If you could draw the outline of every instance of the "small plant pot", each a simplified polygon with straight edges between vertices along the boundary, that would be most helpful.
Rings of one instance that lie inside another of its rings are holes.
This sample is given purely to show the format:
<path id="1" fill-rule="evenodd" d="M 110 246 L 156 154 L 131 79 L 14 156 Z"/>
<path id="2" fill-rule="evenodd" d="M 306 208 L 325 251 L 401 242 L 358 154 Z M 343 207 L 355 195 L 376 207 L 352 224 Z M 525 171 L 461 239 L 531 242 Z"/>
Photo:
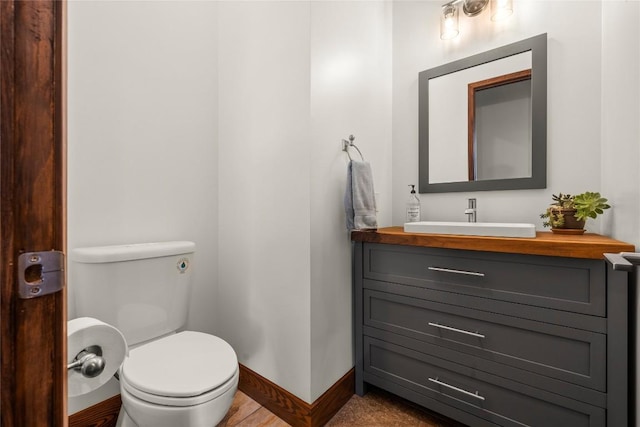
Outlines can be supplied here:
<path id="1" fill-rule="evenodd" d="M 576 209 L 561 209 L 561 210 L 552 212 L 551 215 L 554 221 L 557 221 L 560 215 L 562 215 L 564 219 L 563 225 L 551 228 L 552 232 L 559 234 L 582 234 L 585 232 L 584 228 L 585 224 L 585 220 L 579 220 L 575 217 Z"/>

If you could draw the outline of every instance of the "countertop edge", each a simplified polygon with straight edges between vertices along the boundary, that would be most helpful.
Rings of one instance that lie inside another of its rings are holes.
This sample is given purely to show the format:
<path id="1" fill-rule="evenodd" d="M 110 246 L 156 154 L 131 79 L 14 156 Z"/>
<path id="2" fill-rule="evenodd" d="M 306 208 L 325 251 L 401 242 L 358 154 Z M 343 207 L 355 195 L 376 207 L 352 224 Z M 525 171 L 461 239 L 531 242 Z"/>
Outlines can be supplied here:
<path id="1" fill-rule="evenodd" d="M 593 233 L 586 233 L 582 235 L 560 235 L 549 232 L 537 232 L 535 238 L 518 238 L 433 234 L 405 233 L 402 226 L 382 228 L 377 230 L 357 230 L 351 232 L 351 240 L 358 242 L 404 245 L 413 246 L 507 253 L 591 259 L 604 259 L 604 253 L 634 252 L 636 247 L 631 244 Z"/>

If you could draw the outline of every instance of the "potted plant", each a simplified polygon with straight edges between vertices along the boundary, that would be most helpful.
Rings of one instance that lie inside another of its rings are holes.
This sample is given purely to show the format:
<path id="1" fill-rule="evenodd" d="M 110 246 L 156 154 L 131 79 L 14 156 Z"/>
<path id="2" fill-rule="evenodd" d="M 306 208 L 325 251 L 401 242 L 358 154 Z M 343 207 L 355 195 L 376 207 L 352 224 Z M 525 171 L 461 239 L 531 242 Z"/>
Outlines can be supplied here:
<path id="1" fill-rule="evenodd" d="M 546 227 L 551 227 L 552 232 L 564 234 L 583 234 L 585 222 L 589 218 L 595 218 L 605 210 L 610 208 L 606 198 L 601 197 L 600 193 L 596 192 L 585 192 L 577 195 L 573 195 L 560 193 L 552 196 L 553 202 L 540 217 L 546 221 L 542 224 Z"/>

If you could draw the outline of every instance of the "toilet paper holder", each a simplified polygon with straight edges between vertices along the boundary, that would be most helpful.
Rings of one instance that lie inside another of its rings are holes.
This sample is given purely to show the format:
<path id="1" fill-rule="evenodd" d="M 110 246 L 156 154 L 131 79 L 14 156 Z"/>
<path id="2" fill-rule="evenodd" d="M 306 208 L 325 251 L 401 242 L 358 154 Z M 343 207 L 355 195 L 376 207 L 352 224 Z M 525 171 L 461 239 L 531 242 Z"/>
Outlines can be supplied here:
<path id="1" fill-rule="evenodd" d="M 70 362 L 67 366 L 68 371 L 72 369 L 80 373 L 87 378 L 93 378 L 101 374 L 104 370 L 106 362 L 102 356 L 102 348 L 96 344 L 82 349 L 76 356 L 71 363 Z"/>

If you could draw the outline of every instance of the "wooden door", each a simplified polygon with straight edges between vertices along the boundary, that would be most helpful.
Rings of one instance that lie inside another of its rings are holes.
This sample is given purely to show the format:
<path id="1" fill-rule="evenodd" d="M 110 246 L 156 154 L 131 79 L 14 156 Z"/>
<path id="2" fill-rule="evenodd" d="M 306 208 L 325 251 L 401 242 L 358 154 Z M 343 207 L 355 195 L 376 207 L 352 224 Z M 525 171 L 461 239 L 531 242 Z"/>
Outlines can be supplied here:
<path id="1" fill-rule="evenodd" d="M 61 291 L 31 299 L 19 299 L 18 294 L 18 255 L 25 252 L 63 250 L 65 241 L 64 179 L 65 157 L 64 138 L 63 23 L 65 3 L 51 0 L 26 1 L 2 0 L 0 4 L 0 189 L 0 263 L 0 332 L 1 378 L 0 420 L 3 427 L 66 426 L 66 292 Z"/>

